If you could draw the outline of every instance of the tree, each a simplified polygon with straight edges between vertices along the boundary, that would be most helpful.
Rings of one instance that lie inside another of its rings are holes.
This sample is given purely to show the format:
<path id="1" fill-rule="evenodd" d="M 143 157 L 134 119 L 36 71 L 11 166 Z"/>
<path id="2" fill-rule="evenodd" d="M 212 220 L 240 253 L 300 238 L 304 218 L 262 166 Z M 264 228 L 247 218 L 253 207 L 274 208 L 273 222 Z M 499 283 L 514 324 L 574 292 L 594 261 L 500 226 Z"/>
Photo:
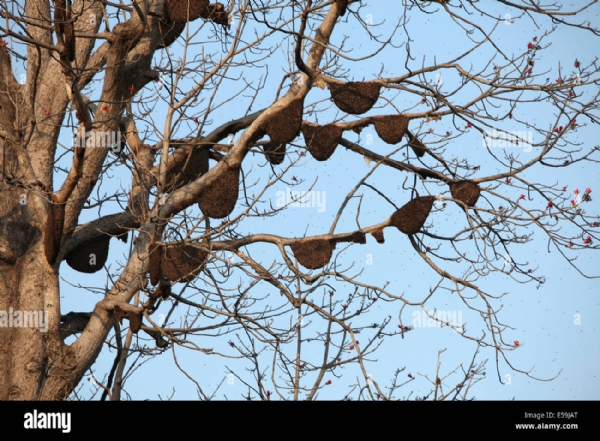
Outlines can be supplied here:
<path id="1" fill-rule="evenodd" d="M 247 398 L 315 398 L 344 367 L 357 366 L 349 398 L 398 398 L 401 366 L 388 389 L 369 376 L 366 364 L 385 340 L 406 338 L 416 329 L 408 308 L 421 308 L 425 319 L 449 328 L 475 345 L 475 352 L 488 348 L 512 367 L 507 354 L 521 344 L 506 338 L 495 286 L 488 289 L 478 282 L 500 275 L 517 283 L 543 284 L 544 278 L 533 264 L 516 258 L 515 250 L 531 245 L 534 230 L 576 270 L 576 256 L 598 249 L 599 217 L 588 212 L 592 188 L 574 193 L 559 182 L 562 171 L 598 162 L 598 145 L 577 145 L 573 139 L 598 123 L 597 59 L 548 60 L 552 33 L 565 27 L 595 40 L 600 32 L 588 22 L 578 23 L 595 2 L 571 10 L 524 3 L 462 1 L 242 0 L 208 4 L 208 0 L 133 0 L 127 4 L 90 0 L 0 2 L 2 46 L 0 50 L 0 299 L 0 400 L 56 400 L 74 397 L 105 345 L 114 363 L 103 376 L 93 375 L 104 398 L 121 399 L 124 382 L 142 361 L 173 353 L 173 362 L 194 384 L 200 398 L 218 396 L 178 364 L 179 349 L 241 360 L 229 373 L 248 387 Z M 412 296 L 401 293 L 393 274 L 378 274 L 375 284 L 361 273 L 369 262 L 355 253 L 375 242 L 418 258 L 428 267 L 431 287 Z M 415 29 L 424 40 L 436 34 L 412 23 L 427 20 L 449 24 L 465 48 L 444 58 L 415 54 Z M 484 363 L 474 360 L 463 363 L 456 386 L 436 370 L 428 399 L 466 398 L 468 388 L 482 377 Z M 498 26 L 524 23 L 555 23 L 508 53 L 496 37 Z M 448 293 L 480 322 L 467 328 L 456 317 L 425 307 Z M 310 207 L 311 218 L 291 212 L 301 206 Z M 76 279 L 62 280 L 69 267 L 81 274 Z M 375 311 L 385 303 L 384 317 Z"/>

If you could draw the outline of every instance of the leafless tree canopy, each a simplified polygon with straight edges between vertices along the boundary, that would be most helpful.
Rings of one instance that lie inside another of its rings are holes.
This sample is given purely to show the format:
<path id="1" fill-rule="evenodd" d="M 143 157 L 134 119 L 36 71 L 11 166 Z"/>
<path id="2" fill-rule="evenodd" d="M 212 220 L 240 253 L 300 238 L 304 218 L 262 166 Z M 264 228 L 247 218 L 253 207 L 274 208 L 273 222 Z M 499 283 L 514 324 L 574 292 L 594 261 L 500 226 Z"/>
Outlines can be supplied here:
<path id="1" fill-rule="evenodd" d="M 173 357 L 173 368 L 185 373 L 202 399 L 223 398 L 222 383 L 209 390 L 201 374 L 188 372 L 177 360 L 182 351 L 197 351 L 209 360 L 233 358 L 228 374 L 247 386 L 247 399 L 315 399 L 350 366 L 356 380 L 348 391 L 337 391 L 340 399 L 396 399 L 409 394 L 402 387 L 415 378 L 400 364 L 389 385 L 367 375 L 368 361 L 384 356 L 380 345 L 389 339 L 408 340 L 413 329 L 404 308 L 425 307 L 437 296 L 450 292 L 480 321 L 465 328 L 433 316 L 474 344 L 475 352 L 488 348 L 512 367 L 509 354 L 519 343 L 506 340 L 496 291 L 484 288 L 485 276 L 495 272 L 516 283 L 542 284 L 545 278 L 532 264 L 505 258 L 537 237 L 577 270 L 575 254 L 599 249 L 600 218 L 592 212 L 591 191 L 582 190 L 576 199 L 554 179 L 528 180 L 530 169 L 556 170 L 598 162 L 598 145 L 576 145 L 571 135 L 599 123 L 598 60 L 588 54 L 551 79 L 534 64 L 548 50 L 554 29 L 549 28 L 507 54 L 494 35 L 505 20 L 552 23 L 597 41 L 600 31 L 584 19 L 593 2 L 563 8 L 531 2 L 301 0 L 127 0 L 122 2 L 98 0 L 0 1 L 0 312 L 27 311 L 47 312 L 47 333 L 34 326 L 0 326 L 0 400 L 78 399 L 81 380 L 92 371 L 101 351 L 111 351 L 115 364 L 105 373 L 95 371 L 100 398 L 118 400 L 141 358 Z M 325 189 L 329 209 L 309 235 L 301 217 L 293 218 L 294 234 L 286 236 L 264 226 L 287 215 L 299 201 L 293 198 L 277 203 L 274 190 L 312 184 L 301 177 L 306 167 L 319 167 L 325 175 L 334 160 L 352 161 L 358 157 L 362 162 L 334 180 L 344 183 L 345 198 Z M 346 259 L 349 252 L 376 241 L 379 247 L 406 247 L 430 268 L 432 288 L 413 299 L 387 284 L 394 275 L 382 274 L 378 284 L 366 283 L 360 273 L 365 263 Z M 452 31 L 471 40 L 462 54 L 443 60 L 412 53 L 410 43 L 433 30 L 417 25 L 430 16 L 446 20 Z M 430 400 L 472 398 L 471 388 L 481 377 L 485 365 L 475 357 L 452 370 L 432 374 Z M 66 289 L 82 297 L 100 293 L 92 311 L 64 306 Z M 493 166 L 483 168 L 470 149 L 458 148 L 475 133 L 489 145 L 479 147 Z M 514 155 L 492 145 L 508 136 L 530 148 L 530 154 Z M 535 124 L 523 117 L 523 107 L 555 115 L 553 124 Z M 379 74 L 366 78 L 353 67 L 363 60 L 382 66 Z M 393 71 L 379 54 L 392 47 L 397 57 Z M 488 57 L 474 69 L 470 56 L 480 50 Z M 457 221 L 450 227 L 439 219 L 451 209 Z M 77 280 L 61 280 L 67 266 L 79 273 Z M 434 134 L 434 121 L 455 129 Z M 383 20 L 394 25 L 389 32 L 378 29 Z M 373 148 L 366 132 L 383 140 Z M 379 175 L 388 177 L 384 184 L 373 184 Z M 440 83 L 435 76 L 460 79 Z M 385 239 L 402 234 L 403 243 Z M 385 318 L 374 312 L 385 304 Z M 126 246 L 127 256 L 115 254 Z"/>

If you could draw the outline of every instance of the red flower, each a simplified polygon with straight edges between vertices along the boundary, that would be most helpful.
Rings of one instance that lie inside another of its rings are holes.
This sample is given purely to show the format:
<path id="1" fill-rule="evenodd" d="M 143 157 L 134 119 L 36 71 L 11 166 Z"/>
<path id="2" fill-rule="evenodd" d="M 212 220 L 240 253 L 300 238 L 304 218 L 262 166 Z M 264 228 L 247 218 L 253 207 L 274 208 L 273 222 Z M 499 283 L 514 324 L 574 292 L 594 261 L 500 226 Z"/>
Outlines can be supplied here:
<path id="1" fill-rule="evenodd" d="M 505 179 L 506 184 L 511 184 L 512 180 L 511 178 L 506 178 L 506 181 Z"/>
<path id="2" fill-rule="evenodd" d="M 50 113 L 49 109 L 46 109 L 45 111 L 45 115 L 49 115 Z"/>
<path id="3" fill-rule="evenodd" d="M 527 68 L 525 72 L 528 74 L 531 74 L 532 73 L 532 69 L 531 68 Z"/>
<path id="4" fill-rule="evenodd" d="M 592 189 L 591 191 L 591 188 L 586 188 L 585 193 L 587 193 L 587 194 L 591 193 Z"/>
<path id="5" fill-rule="evenodd" d="M 448 130 L 446 133 L 446 137 L 452 136 L 451 135 L 451 134 Z"/>
<path id="6" fill-rule="evenodd" d="M 102 109 L 102 110 L 106 112 L 109 111 L 109 107 L 108 105 L 104 105 Z"/>
<path id="7" fill-rule="evenodd" d="M 559 131 L 558 127 L 555 127 L 554 132 L 559 132 Z"/>
<path id="8" fill-rule="evenodd" d="M 577 189 L 575 189 L 574 192 L 575 195 L 578 195 L 579 194 L 579 190 Z"/>
<path id="9" fill-rule="evenodd" d="M 561 82 L 562 84 L 562 79 L 561 78 L 557 78 L 556 82 L 560 84 Z"/>
<path id="10" fill-rule="evenodd" d="M 408 373 L 408 377 L 412 379 L 414 379 L 414 378 L 411 373 Z"/>
<path id="11" fill-rule="evenodd" d="M 534 60 L 529 60 L 529 64 L 530 66 L 534 66 Z"/>
<path id="12" fill-rule="evenodd" d="M 588 235 L 587 238 L 584 239 L 584 243 L 586 244 L 590 244 L 592 243 L 592 239 L 591 236 Z"/>
<path id="13" fill-rule="evenodd" d="M 331 382 L 333 381 L 329 380 L 324 384 L 329 385 L 333 383 Z"/>
<path id="14" fill-rule="evenodd" d="M 554 205 L 553 201 L 549 201 L 547 205 L 547 208 L 552 208 Z"/>
<path id="15" fill-rule="evenodd" d="M 271 391 L 267 391 L 266 394 L 267 398 L 269 398 L 271 396 L 272 392 Z"/>
<path id="16" fill-rule="evenodd" d="M 569 160 L 565 160 L 564 163 L 566 165 L 570 163 L 570 161 Z M 565 191 L 564 189 L 563 191 Z"/>
<path id="17" fill-rule="evenodd" d="M 576 126 L 576 119 L 573 119 L 571 123 L 571 126 L 574 127 Z"/>
<path id="18" fill-rule="evenodd" d="M 431 250 L 431 249 L 428 245 L 426 248 L 426 252 L 432 251 Z"/>
<path id="19" fill-rule="evenodd" d="M 350 344 L 349 347 L 350 350 L 354 349 L 354 345 L 352 344 Z"/>
<path id="20" fill-rule="evenodd" d="M 469 121 L 466 126 L 466 128 L 471 128 L 472 126 L 472 125 Z"/>
<path id="21" fill-rule="evenodd" d="M 533 45 L 530 41 L 527 45 L 527 47 L 529 50 L 533 48 Z"/>
<path id="22" fill-rule="evenodd" d="M 534 38 L 533 36 L 533 41 L 537 41 L 537 36 L 535 36 Z"/>
<path id="23" fill-rule="evenodd" d="M 572 248 L 574 244 L 571 242 L 569 242 L 568 247 L 571 248 Z"/>
<path id="24" fill-rule="evenodd" d="M 134 93 L 136 89 L 135 89 L 134 85 L 132 85 L 127 89 L 132 93 Z"/>
<path id="25" fill-rule="evenodd" d="M 3 46 L 7 46 L 8 44 L 8 42 L 4 40 L 1 40 L 1 45 Z"/>
<path id="26" fill-rule="evenodd" d="M 423 104 L 427 102 L 426 99 L 427 98 L 422 98 L 421 103 L 423 103 Z"/>
<path id="27" fill-rule="evenodd" d="M 574 97 L 576 96 L 573 90 L 570 90 L 569 93 L 569 97 Z"/>
<path id="28" fill-rule="evenodd" d="M 348 308 L 347 307 L 347 304 L 343 304 L 342 307 L 344 309 Z"/>
<path id="29" fill-rule="evenodd" d="M 525 194 L 521 194 L 519 199 L 525 199 L 526 198 Z"/>
<path id="30" fill-rule="evenodd" d="M 572 206 L 576 206 L 577 204 L 575 200 L 571 200 L 570 203 L 571 201 Z"/>
<path id="31" fill-rule="evenodd" d="M 520 344 L 518 340 L 515 340 L 514 342 L 515 346 L 519 346 Z"/>
<path id="32" fill-rule="evenodd" d="M 434 129 L 432 128 L 430 128 L 429 131 L 430 134 L 433 134 L 434 133 Z"/>
<path id="33" fill-rule="evenodd" d="M 574 67 L 577 68 L 581 67 L 580 66 L 580 62 L 576 59 L 574 63 Z"/>
<path id="34" fill-rule="evenodd" d="M 593 227 L 597 228 L 600 227 L 600 223 L 598 222 L 594 222 L 593 225 Z"/>
<path id="35" fill-rule="evenodd" d="M 194 121 L 195 123 L 199 123 L 198 118 L 195 118 Z"/>
<path id="36" fill-rule="evenodd" d="M 378 298 L 377 297 L 373 297 L 371 300 L 374 302 L 378 300 Z"/>

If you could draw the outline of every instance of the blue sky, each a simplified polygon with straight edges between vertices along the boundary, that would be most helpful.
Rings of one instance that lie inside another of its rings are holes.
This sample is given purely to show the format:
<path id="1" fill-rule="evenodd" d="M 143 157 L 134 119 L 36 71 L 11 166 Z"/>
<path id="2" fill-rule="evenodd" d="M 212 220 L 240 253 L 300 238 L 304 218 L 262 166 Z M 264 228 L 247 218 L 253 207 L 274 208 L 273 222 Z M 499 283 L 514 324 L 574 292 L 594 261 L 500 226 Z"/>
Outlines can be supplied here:
<path id="1" fill-rule="evenodd" d="M 545 284 L 522 283 L 524 276 L 514 280 L 502 273 L 492 273 L 474 282 L 492 296 L 505 295 L 491 303 L 502 311 L 497 316 L 507 328 L 503 333 L 506 344 L 518 340 L 521 345 L 504 353 L 512 366 L 535 377 L 554 381 L 537 381 L 512 369 L 492 348 L 481 348 L 476 361 L 487 362 L 485 376 L 468 394 L 477 399 L 599 399 L 600 340 L 598 336 L 600 282 L 575 271 L 539 228 L 521 227 L 522 234 L 533 234 L 529 243 L 510 246 L 510 257 L 546 279 Z M 261 200 L 265 207 L 277 201 L 278 192 L 311 190 L 319 193 L 325 207 L 290 207 L 272 218 L 244 218 L 238 229 L 239 234 L 269 233 L 293 238 L 327 233 L 345 197 L 373 167 L 362 157 L 339 146 L 330 160 L 318 163 L 307 154 L 279 181 L 267 190 Z M 189 338 L 202 348 L 212 348 L 226 357 L 175 347 L 156 357 L 146 357 L 124 388 L 133 399 L 166 399 L 196 399 L 197 387 L 178 370 L 172 358 L 202 385 L 208 395 L 222 382 L 215 399 L 241 399 L 248 389 L 239 379 L 228 377 L 230 368 L 251 383 L 247 363 L 226 343 L 244 335 L 239 329 L 215 338 L 216 331 Z M 368 373 L 384 391 L 397 369 L 405 368 L 398 378 L 404 383 L 409 372 L 416 379 L 395 392 L 395 398 L 422 396 L 430 391 L 436 368 L 438 352 L 447 349 L 441 356 L 440 376 L 446 389 L 462 381 L 459 372 L 444 379 L 445 374 L 470 361 L 478 345 L 447 328 L 420 326 L 405 334 L 374 340 L 381 345 L 364 365 Z M 479 33 L 468 34 L 441 12 L 425 14 L 414 8 L 406 13 L 410 21 L 396 30 L 390 46 L 365 61 L 342 60 L 350 81 L 405 75 L 407 32 L 410 39 L 410 70 L 454 60 L 482 39 Z M 538 15 L 535 22 L 497 4 L 486 10 L 494 17 L 502 17 L 490 39 L 510 58 L 521 56 L 535 36 L 545 48 L 536 53 L 534 73 L 543 73 L 537 83 L 570 77 L 576 57 L 586 67 L 597 55 L 597 41 L 590 32 L 559 26 L 551 34 L 552 22 Z M 391 293 L 419 303 L 441 281 L 400 232 L 387 227 L 383 246 L 369 236 L 365 245 L 351 245 L 337 257 L 338 268 L 346 268 L 366 285 L 384 286 Z M 246 92 L 212 113 L 206 132 L 252 107 L 252 112 L 270 104 L 292 60 L 287 40 L 276 52 L 255 68 L 232 67 L 216 98 L 223 100 L 236 95 L 247 81 L 255 84 L 268 73 L 264 87 L 253 104 Z M 507 171 L 483 148 L 481 131 L 465 129 L 465 121 L 446 117 L 437 122 L 411 121 L 410 129 L 428 144 L 445 147 L 444 159 L 468 158 L 471 165 L 480 166 L 473 179 Z M 598 215 L 595 194 L 600 191 L 597 163 L 581 161 L 567 168 L 531 167 L 523 176 L 530 182 L 567 187 L 567 193 L 591 187 L 592 202 L 581 204 L 588 214 Z M 92 276 L 76 273 L 65 264 L 61 267 L 63 312 L 91 310 L 110 281 L 104 270 Z M 363 227 L 385 221 L 396 209 L 368 187 L 361 187 L 350 202 L 335 231 L 354 231 L 360 201 L 359 223 Z M 514 112 L 515 121 L 498 122 L 498 127 L 508 131 L 534 131 L 526 123 L 547 130 L 557 125 L 569 125 L 565 117 L 557 121 L 556 108 L 546 102 L 520 104 Z M 355 16 L 348 14 L 337 26 L 332 44 L 337 47 L 345 37 L 346 55 L 356 59 L 370 55 L 382 45 L 365 35 Z M 479 337 L 485 329 L 480 315 L 468 309 L 455 292 L 440 289 L 425 303 L 426 309 L 448 311 L 461 318 L 470 336 Z M 400 207 L 409 201 L 413 177 L 381 165 L 366 181 Z M 359 15 L 367 23 L 380 24 L 376 29 L 380 41 L 389 38 L 405 9 L 396 1 L 365 1 Z M 323 377 L 333 383 L 319 390 L 319 399 L 338 399 L 349 393 L 357 378 L 364 384 L 363 374 L 355 363 L 337 368 Z M 467 225 L 463 212 L 450 201 L 444 209 L 439 202 L 427 220 L 428 231 L 442 236 L 455 234 Z M 396 332 L 402 303 L 381 298 L 367 312 L 350 320 L 356 329 L 389 319 L 388 332 Z M 484 43 L 459 62 L 464 69 L 477 73 L 491 62 L 506 63 L 491 44 Z M 451 262 L 435 256 L 456 257 L 449 244 L 423 236 L 423 243 L 434 250 L 433 263 L 459 277 L 469 268 L 462 262 Z M 248 194 L 261 190 L 273 173 L 260 154 L 249 154 L 244 163 L 247 182 L 257 183 Z M 316 118 L 305 111 L 304 120 L 323 124 L 343 117 L 328 101 L 329 93 L 314 87 L 305 101 L 325 110 Z M 344 137 L 385 156 L 399 147 L 383 143 L 370 125 L 359 134 L 345 132 Z M 584 152 L 598 144 L 598 128 L 583 116 L 566 139 L 580 143 Z M 402 112 L 415 113 L 427 110 L 417 94 L 387 89 L 383 94 Z M 564 251 L 584 274 L 600 276 L 592 248 Z M 357 309 L 361 301 L 347 302 L 354 286 L 329 278 L 336 313 L 346 302 L 349 314 Z M 161 103 L 140 125 L 156 143 L 164 129 L 166 106 Z M 123 166 L 105 175 L 101 195 L 129 188 L 130 174 Z M 263 265 L 282 260 L 275 245 L 256 244 L 244 250 Z M 481 185 L 514 201 L 527 191 L 517 181 L 509 185 L 502 180 Z M 440 78 L 435 71 L 427 75 L 428 82 L 439 81 L 442 94 L 456 89 L 462 79 L 453 71 L 444 70 Z M 258 308 L 283 305 L 279 293 L 266 283 L 258 286 Z M 118 263 L 125 263 L 129 246 L 113 240 L 109 257 L 110 273 L 118 273 Z M 266 369 L 266 389 L 273 391 L 280 371 L 272 378 L 273 352 L 267 348 L 261 357 L 261 369 Z M 326 325 L 323 320 L 309 316 L 303 320 L 303 336 L 317 338 Z M 115 356 L 105 348 L 93 369 L 98 380 L 105 377 Z M 470 84 L 449 98 L 454 105 L 463 105 L 479 94 L 476 85 Z M 198 101 L 196 111 L 187 109 L 179 134 L 186 137 L 206 102 Z M 316 364 L 322 359 L 323 344 L 313 341 L 306 344 L 302 358 Z M 416 185 L 420 194 L 451 196 L 446 187 L 430 181 Z M 520 148 L 491 148 L 501 156 L 508 150 L 524 161 L 531 160 L 536 152 Z M 210 26 L 205 26 L 195 39 L 217 53 L 220 45 L 210 40 Z M 302 149 L 304 141 L 301 135 L 288 150 L 292 152 L 276 171 L 282 171 Z M 222 288 L 231 288 L 250 281 L 238 267 Z M 403 323 L 410 326 L 423 310 L 409 305 L 402 312 Z M 193 301 L 200 301 L 205 286 L 199 279 L 196 290 L 189 286 L 183 293 Z M 469 19 L 489 31 L 495 22 L 475 12 Z M 528 208 L 544 210 L 547 202 L 537 195 L 522 204 Z M 368 116 L 395 112 L 382 98 Z M 475 257 L 473 242 L 463 241 L 456 246 L 469 257 Z M 316 302 L 328 301 L 328 289 L 321 288 L 309 296 Z M 364 328 L 357 337 L 363 347 L 376 330 Z M 158 82 L 139 92 L 138 97 L 153 98 Z M 596 6 L 583 17 L 598 24 L 600 8 Z M 294 310 L 274 320 L 280 323 L 298 319 Z M 85 211 L 81 223 L 98 216 L 97 208 Z M 598 91 L 595 85 L 581 91 L 588 100 Z M 165 302 L 154 316 L 167 315 L 171 302 Z M 105 204 L 102 215 L 118 211 L 117 204 Z M 184 55 L 180 45 L 169 50 L 175 59 Z M 88 397 L 93 387 L 83 383 L 80 395 Z M 197 56 L 200 46 L 190 46 L 187 59 Z M 287 356 L 294 357 L 295 342 L 285 348 Z M 170 317 L 172 326 L 180 327 L 180 315 Z M 498 207 L 498 200 L 485 191 L 483 195 Z M 507 263 L 500 258 L 492 263 L 503 269 Z M 251 21 L 246 30 L 249 39 L 255 25 Z M 402 161 L 405 147 L 392 157 Z M 267 42 L 272 45 L 281 42 L 279 35 Z M 231 217 L 244 210 L 239 202 Z M 540 134 L 532 133 L 534 143 L 540 143 Z M 343 360 L 355 353 L 345 348 Z M 211 324 L 206 318 L 198 319 L 201 326 Z M 196 30 L 201 22 L 194 22 L 190 29 Z M 81 288 L 94 285 L 95 292 Z M 223 262 L 214 262 L 215 267 L 223 268 Z M 440 9 L 430 5 L 426 11 Z M 501 115 L 505 107 L 494 110 Z M 453 133 L 448 141 L 443 134 Z M 178 283 L 175 293 L 184 288 Z"/>

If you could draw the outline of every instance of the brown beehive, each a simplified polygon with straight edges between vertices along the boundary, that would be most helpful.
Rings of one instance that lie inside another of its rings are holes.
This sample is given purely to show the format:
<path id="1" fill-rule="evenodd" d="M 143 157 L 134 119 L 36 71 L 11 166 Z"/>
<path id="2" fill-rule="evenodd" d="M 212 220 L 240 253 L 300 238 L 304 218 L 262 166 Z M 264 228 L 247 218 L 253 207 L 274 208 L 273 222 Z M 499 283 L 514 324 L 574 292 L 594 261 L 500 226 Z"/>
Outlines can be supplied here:
<path id="1" fill-rule="evenodd" d="M 186 24 L 184 23 L 174 23 L 167 20 L 159 20 L 159 28 L 161 37 L 161 41 L 157 47 L 160 48 L 165 48 L 170 46 L 182 33 L 185 28 Z"/>
<path id="2" fill-rule="evenodd" d="M 130 323 L 130 328 L 133 333 L 137 334 L 140 329 L 141 329 L 142 323 L 143 314 L 141 311 L 136 313 L 132 312 L 128 311 L 130 312 L 127 312 L 127 317 Z"/>
<path id="3" fill-rule="evenodd" d="M 331 157 L 340 141 L 343 131 L 340 127 L 334 124 L 329 124 L 322 126 L 304 122 L 301 130 L 303 134 L 307 148 L 313 157 L 319 161 L 325 161 Z"/>
<path id="4" fill-rule="evenodd" d="M 198 204 L 205 216 L 218 219 L 227 217 L 234 209 L 237 201 L 239 189 L 239 166 L 232 168 L 227 168 L 218 179 L 202 191 L 198 199 Z"/>
<path id="5" fill-rule="evenodd" d="M 165 7 L 167 12 L 167 16 L 170 21 L 174 23 L 186 23 L 201 17 L 207 18 L 209 14 L 208 5 L 209 7 L 209 0 L 167 0 L 165 3 Z"/>
<path id="6" fill-rule="evenodd" d="M 469 207 L 474 207 L 480 195 L 480 189 L 479 185 L 469 180 L 464 180 L 460 181 L 450 182 L 449 185 L 453 199 L 457 200 L 462 202 Z"/>
<path id="7" fill-rule="evenodd" d="M 396 226 L 400 231 L 406 234 L 417 234 L 424 224 L 432 208 L 435 197 L 433 196 L 424 196 L 415 198 L 396 211 L 390 218 L 390 225 Z"/>
<path id="8" fill-rule="evenodd" d="M 408 144 L 412 149 L 418 158 L 419 157 L 423 157 L 425 153 L 427 148 L 426 147 L 418 138 L 414 137 L 413 137 L 409 140 Z"/>
<path id="9" fill-rule="evenodd" d="M 371 234 L 376 240 L 379 244 L 383 244 L 385 242 L 383 228 L 381 228 L 371 232 Z"/>
<path id="10" fill-rule="evenodd" d="M 280 109 L 265 121 L 265 130 L 273 144 L 283 144 L 291 142 L 299 135 L 302 124 L 302 118 L 304 102 L 303 98 L 296 98 L 291 101 L 284 107 Z"/>
<path id="11" fill-rule="evenodd" d="M 180 244 L 178 245 L 169 245 L 165 247 L 165 253 L 162 260 L 162 271 L 165 277 L 173 282 L 190 282 L 198 275 L 205 263 L 208 253 L 206 250 L 197 246 L 186 244 Z M 169 294 L 163 291 L 164 296 Z"/>
<path id="12" fill-rule="evenodd" d="M 73 269 L 79 272 L 86 273 L 94 273 L 102 269 L 107 260 L 110 240 L 111 236 L 105 236 L 94 242 L 84 244 L 76 248 L 70 252 L 66 259 L 68 265 Z"/>
<path id="13" fill-rule="evenodd" d="M 266 132 L 263 127 L 258 127 L 254 132 L 252 136 L 249 139 L 249 145 L 251 146 L 261 139 L 266 135 Z"/>
<path id="14" fill-rule="evenodd" d="M 308 269 L 316 269 L 324 267 L 331 260 L 332 253 L 335 248 L 335 243 L 327 239 L 301 239 L 294 242 L 290 245 L 293 253 L 295 257 L 302 265 Z"/>
<path id="15" fill-rule="evenodd" d="M 285 157 L 286 149 L 286 144 L 275 144 L 271 142 L 267 142 L 269 143 L 263 145 L 263 149 L 266 157 L 269 162 L 274 165 L 278 165 L 282 163 Z"/>
<path id="16" fill-rule="evenodd" d="M 341 110 L 347 113 L 354 114 L 362 114 L 371 109 L 379 97 L 381 84 L 373 82 L 349 82 L 344 84 L 330 83 L 328 85 L 331 92 L 331 96 L 336 106 Z"/>
<path id="17" fill-rule="evenodd" d="M 65 49 L 67 58 L 72 62 L 75 58 L 75 42 L 74 25 L 71 19 L 71 8 L 70 3 L 67 8 L 66 15 L 66 22 L 64 26 L 64 32 L 63 36 L 65 44 Z"/>
<path id="18" fill-rule="evenodd" d="M 150 281 L 153 286 L 155 286 L 159 283 L 161 274 L 161 270 L 163 254 L 163 247 L 159 244 L 152 242 L 149 246 L 148 250 L 149 258 L 149 270 Z"/>
<path id="19" fill-rule="evenodd" d="M 207 8 L 207 14 L 206 18 L 217 24 L 229 27 L 229 19 L 227 11 L 222 3 L 216 2 L 218 3 L 210 4 Z"/>
<path id="20" fill-rule="evenodd" d="M 122 319 L 126 317 L 128 315 L 127 314 L 120 306 L 116 305 L 115 305 L 113 309 L 115 317 L 116 317 L 120 324 L 122 324 Z"/>
<path id="21" fill-rule="evenodd" d="M 207 172 L 209 168 L 209 157 L 210 153 L 208 149 L 194 147 L 187 145 L 177 150 L 173 156 L 173 165 L 168 166 L 166 188 L 178 188 L 189 183 L 196 179 L 201 175 Z"/>
<path id="22" fill-rule="evenodd" d="M 161 282 L 155 291 L 155 297 L 161 296 L 163 300 L 166 300 L 171 294 L 171 282 L 167 280 L 168 281 L 161 281 Z"/>
<path id="23" fill-rule="evenodd" d="M 54 5 L 54 23 L 55 31 L 57 35 L 62 35 L 64 31 L 64 23 L 66 19 L 66 0 L 55 0 Z"/>
<path id="24" fill-rule="evenodd" d="M 379 137 L 385 142 L 389 144 L 396 144 L 400 142 L 407 131 L 409 119 L 403 115 L 388 115 L 384 116 L 378 116 L 373 118 L 375 129 Z"/>
<path id="25" fill-rule="evenodd" d="M 119 305 L 115 305 L 113 309 L 114 314 L 121 325 L 123 318 L 127 318 L 130 323 L 130 327 L 133 333 L 137 333 L 141 328 L 142 324 L 143 313 L 142 311 L 138 312 L 126 311 L 122 309 Z"/>
<path id="26" fill-rule="evenodd" d="M 65 210 L 65 204 L 55 204 L 51 202 L 49 206 L 44 232 L 44 251 L 47 262 L 52 266 L 55 262 L 59 252 L 64 224 Z"/>

